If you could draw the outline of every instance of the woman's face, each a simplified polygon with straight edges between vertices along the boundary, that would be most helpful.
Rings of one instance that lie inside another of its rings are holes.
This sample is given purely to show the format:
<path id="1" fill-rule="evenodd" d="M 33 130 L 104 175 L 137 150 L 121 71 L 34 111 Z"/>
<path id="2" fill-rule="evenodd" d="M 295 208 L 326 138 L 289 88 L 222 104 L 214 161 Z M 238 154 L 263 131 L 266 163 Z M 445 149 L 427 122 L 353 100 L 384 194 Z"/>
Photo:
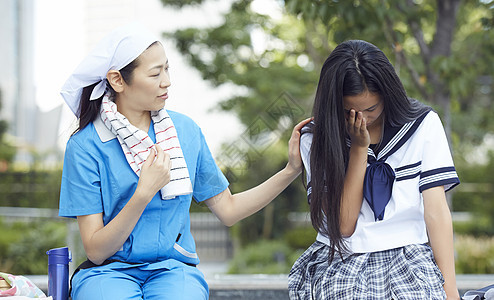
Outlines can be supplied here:
<path id="1" fill-rule="evenodd" d="M 116 101 L 118 106 L 125 106 L 126 110 L 130 109 L 138 111 L 155 111 L 165 107 L 165 102 L 168 97 L 168 88 L 171 84 L 168 69 L 168 60 L 163 47 L 159 42 L 151 46 L 138 57 L 138 65 L 134 70 L 132 74 L 132 79 L 130 83 L 124 83 L 124 88 L 122 92 L 117 95 Z"/>
<path id="2" fill-rule="evenodd" d="M 347 96 L 343 97 L 343 106 L 345 115 L 345 119 L 348 119 L 349 114 L 352 109 L 357 113 L 362 112 L 363 116 L 366 120 L 367 126 L 368 128 L 374 126 L 372 125 L 378 124 L 381 119 L 382 113 L 384 109 L 383 102 L 378 94 L 367 91 L 360 94 L 352 96 Z"/>

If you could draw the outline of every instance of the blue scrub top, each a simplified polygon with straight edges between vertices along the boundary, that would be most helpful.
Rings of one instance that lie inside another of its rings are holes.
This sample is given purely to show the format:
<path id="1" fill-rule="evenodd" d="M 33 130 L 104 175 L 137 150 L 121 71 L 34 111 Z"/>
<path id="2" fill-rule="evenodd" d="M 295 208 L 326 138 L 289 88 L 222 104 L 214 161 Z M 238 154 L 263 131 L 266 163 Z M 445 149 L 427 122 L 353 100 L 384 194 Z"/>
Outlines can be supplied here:
<path id="1" fill-rule="evenodd" d="M 110 258 L 133 263 L 149 263 L 152 269 L 166 267 L 175 260 L 191 264 L 199 264 L 194 241 L 190 231 L 190 217 L 189 212 L 192 196 L 199 202 L 206 200 L 224 191 L 228 186 L 228 182 L 214 161 L 201 130 L 193 120 L 176 112 L 168 111 L 176 129 L 180 143 L 187 164 L 194 194 L 181 196 L 168 200 L 162 200 L 159 191 L 145 209 L 131 234 L 121 249 Z M 59 216 L 67 217 L 103 213 L 103 221 L 105 225 L 116 216 L 132 196 L 137 186 L 138 178 L 129 165 L 118 141 L 109 130 L 110 138 L 101 138 L 101 122 L 94 121 L 71 137 L 67 144 L 64 161 L 61 189 Z M 155 136 L 153 123 L 147 132 L 154 141 Z"/>

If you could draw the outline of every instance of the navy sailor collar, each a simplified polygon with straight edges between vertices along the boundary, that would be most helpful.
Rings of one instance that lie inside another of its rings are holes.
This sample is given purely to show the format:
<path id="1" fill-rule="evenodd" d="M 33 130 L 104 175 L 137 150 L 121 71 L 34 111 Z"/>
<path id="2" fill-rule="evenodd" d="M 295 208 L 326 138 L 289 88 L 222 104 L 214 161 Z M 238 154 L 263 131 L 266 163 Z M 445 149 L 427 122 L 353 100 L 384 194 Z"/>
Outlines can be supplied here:
<path id="1" fill-rule="evenodd" d="M 402 147 L 408 140 L 416 131 L 422 122 L 431 110 L 429 110 L 414 120 L 397 127 L 385 124 L 383 140 L 382 141 L 382 145 L 378 150 L 377 155 L 372 148 L 368 147 L 368 155 L 371 160 L 384 161 L 390 156 Z M 351 145 L 351 139 L 347 136 L 346 141 L 347 146 L 350 147 Z"/>
<path id="2" fill-rule="evenodd" d="M 374 213 L 375 220 L 378 221 L 384 219 L 385 208 L 391 199 L 393 186 L 396 177 L 393 168 L 385 160 L 404 145 L 416 131 L 428 113 L 427 111 L 415 120 L 404 124 L 400 127 L 392 128 L 384 128 L 385 133 L 383 137 L 383 148 L 378 152 L 377 156 L 371 148 L 368 148 L 368 164 L 364 178 L 363 189 L 363 194 L 365 199 Z M 347 137 L 347 145 L 351 147 L 351 142 Z M 395 134 L 390 134 L 396 132 Z"/>

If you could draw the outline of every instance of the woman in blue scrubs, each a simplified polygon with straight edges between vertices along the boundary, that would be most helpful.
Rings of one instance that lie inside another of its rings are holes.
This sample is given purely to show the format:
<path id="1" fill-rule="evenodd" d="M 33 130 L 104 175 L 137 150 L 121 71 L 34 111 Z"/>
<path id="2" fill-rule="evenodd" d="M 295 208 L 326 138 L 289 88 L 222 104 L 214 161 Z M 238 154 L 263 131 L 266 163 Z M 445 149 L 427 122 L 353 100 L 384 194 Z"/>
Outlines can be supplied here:
<path id="1" fill-rule="evenodd" d="M 209 292 L 203 274 L 195 267 L 199 262 L 190 228 L 189 210 L 192 197 L 199 202 L 204 202 L 225 225 L 230 226 L 266 206 L 300 174 L 302 165 L 299 150 L 299 130 L 308 120 L 299 123 L 294 129 L 289 144 L 289 161 L 285 168 L 260 185 L 247 191 L 232 195 L 226 179 L 212 157 L 200 128 L 189 118 L 182 114 L 164 109 L 170 85 L 167 56 L 161 43 L 151 34 L 136 23 L 118 29 L 106 36 L 80 64 L 62 88 L 62 96 L 79 120 L 79 127 L 68 141 L 65 154 L 60 199 L 60 216 L 77 218 L 82 240 L 88 259 L 73 276 L 71 297 L 76 299 L 207 299 Z"/>

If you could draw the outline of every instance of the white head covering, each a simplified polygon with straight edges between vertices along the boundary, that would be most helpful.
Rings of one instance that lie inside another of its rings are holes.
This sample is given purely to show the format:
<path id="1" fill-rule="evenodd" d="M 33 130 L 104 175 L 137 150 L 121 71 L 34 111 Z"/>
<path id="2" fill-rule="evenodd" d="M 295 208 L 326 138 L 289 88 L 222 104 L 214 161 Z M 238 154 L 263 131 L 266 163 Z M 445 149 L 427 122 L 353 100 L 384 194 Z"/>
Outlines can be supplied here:
<path id="1" fill-rule="evenodd" d="M 106 75 L 109 70 L 120 70 L 134 60 L 153 43 L 160 40 L 139 23 L 134 22 L 116 29 L 104 37 L 82 61 L 75 70 L 62 87 L 61 94 L 65 101 L 76 116 L 79 117 L 79 111 L 80 99 L 83 88 L 92 84 L 99 82 L 95 87 L 91 93 L 90 100 L 95 100 L 104 95 L 107 86 Z"/>

